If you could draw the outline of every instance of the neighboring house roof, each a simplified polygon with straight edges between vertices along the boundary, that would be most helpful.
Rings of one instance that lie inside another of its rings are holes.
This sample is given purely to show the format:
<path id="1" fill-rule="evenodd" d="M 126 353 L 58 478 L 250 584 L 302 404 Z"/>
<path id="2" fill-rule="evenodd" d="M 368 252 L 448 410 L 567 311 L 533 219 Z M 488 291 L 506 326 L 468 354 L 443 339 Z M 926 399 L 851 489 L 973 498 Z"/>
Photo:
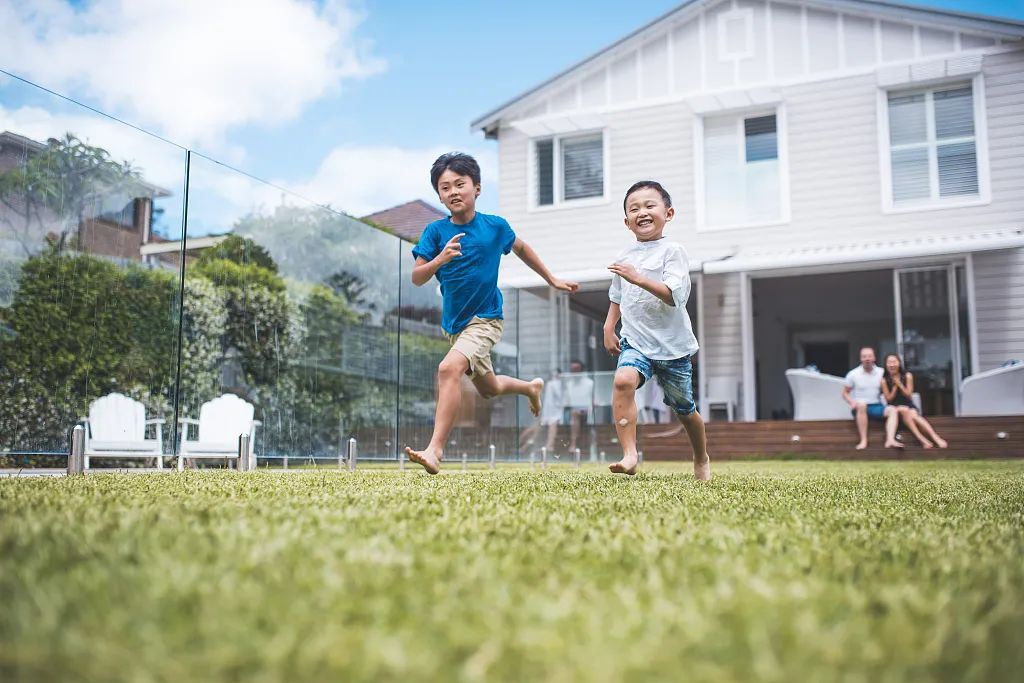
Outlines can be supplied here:
<path id="1" fill-rule="evenodd" d="M 423 200 L 417 199 L 378 212 L 363 216 L 362 220 L 371 222 L 385 227 L 391 230 L 402 239 L 413 242 L 417 241 L 425 227 L 430 223 L 448 215 Z"/>
<path id="2" fill-rule="evenodd" d="M 803 0 L 801 4 L 836 11 L 864 14 L 894 20 L 927 22 L 931 24 L 990 34 L 1000 38 L 1017 39 L 1024 38 L 1024 21 L 1016 20 L 883 0 Z M 615 52 L 625 44 L 646 33 L 668 19 L 679 21 L 698 14 L 702 10 L 723 0 L 687 0 L 679 6 L 588 57 L 576 63 L 474 120 L 471 124 L 471 129 L 484 131 L 489 137 L 493 135 L 498 124 L 510 108 L 585 66 Z"/>
<path id="3" fill-rule="evenodd" d="M 30 154 L 36 154 L 40 153 L 46 149 L 46 144 L 10 131 L 0 131 L 0 148 L 7 146 L 23 149 Z M 139 180 L 137 184 L 140 190 L 142 195 L 153 198 L 168 197 L 172 194 L 169 190 L 155 185 L 144 180 Z"/>

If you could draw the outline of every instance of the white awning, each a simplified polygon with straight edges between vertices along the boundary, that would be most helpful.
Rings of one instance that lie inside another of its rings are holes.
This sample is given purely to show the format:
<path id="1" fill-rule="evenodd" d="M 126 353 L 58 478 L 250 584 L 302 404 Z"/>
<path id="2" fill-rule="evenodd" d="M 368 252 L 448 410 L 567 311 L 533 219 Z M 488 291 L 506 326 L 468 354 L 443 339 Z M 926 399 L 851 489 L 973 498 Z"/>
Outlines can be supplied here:
<path id="1" fill-rule="evenodd" d="M 703 271 L 709 274 L 741 272 L 881 261 L 932 256 L 963 254 L 974 252 L 1024 247 L 1024 228 L 929 236 L 909 239 L 875 240 L 852 243 L 777 249 L 760 248 L 741 249 L 734 255 L 721 260 L 703 263 Z"/>

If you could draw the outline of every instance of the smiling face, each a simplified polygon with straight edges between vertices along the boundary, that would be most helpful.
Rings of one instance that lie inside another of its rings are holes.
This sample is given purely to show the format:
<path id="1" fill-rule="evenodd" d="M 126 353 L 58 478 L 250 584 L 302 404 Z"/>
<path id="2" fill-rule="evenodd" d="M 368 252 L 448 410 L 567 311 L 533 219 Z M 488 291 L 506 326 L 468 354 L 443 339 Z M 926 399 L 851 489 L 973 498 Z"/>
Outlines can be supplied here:
<path id="1" fill-rule="evenodd" d="M 885 364 L 885 369 L 890 375 L 895 376 L 899 374 L 901 368 L 901 364 L 899 359 L 895 354 L 891 354 L 886 357 Z"/>
<path id="2" fill-rule="evenodd" d="M 860 355 L 860 359 L 862 367 L 869 372 L 874 368 L 876 360 L 874 351 L 869 347 L 861 348 Z"/>
<path id="3" fill-rule="evenodd" d="M 674 217 L 674 208 L 666 206 L 661 194 L 655 188 L 643 187 L 633 192 L 626 198 L 625 207 L 625 225 L 636 237 L 638 241 L 644 242 L 656 240 L 662 237 L 666 223 Z"/>
<path id="4" fill-rule="evenodd" d="M 480 193 L 480 186 L 474 183 L 468 175 L 461 175 L 450 169 L 446 169 L 438 179 L 437 188 L 438 195 L 442 202 L 453 216 L 471 216 L 475 211 L 475 199 Z"/>

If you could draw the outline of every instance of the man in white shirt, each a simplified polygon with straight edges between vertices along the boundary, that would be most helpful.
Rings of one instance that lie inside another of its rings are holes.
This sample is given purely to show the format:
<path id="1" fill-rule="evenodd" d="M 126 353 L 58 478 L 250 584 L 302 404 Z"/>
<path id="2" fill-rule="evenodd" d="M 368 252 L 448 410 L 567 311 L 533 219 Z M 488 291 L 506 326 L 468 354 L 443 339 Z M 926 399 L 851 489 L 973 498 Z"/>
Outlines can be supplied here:
<path id="1" fill-rule="evenodd" d="M 847 373 L 842 391 L 844 400 L 850 405 L 852 414 L 855 418 L 859 436 L 859 441 L 855 449 L 862 450 L 867 447 L 868 420 L 885 421 L 886 429 L 885 448 L 903 448 L 902 444 L 894 438 L 898 424 L 898 412 L 894 407 L 886 405 L 882 402 L 881 385 L 884 372 L 881 367 L 877 366 L 875 352 L 871 347 L 863 347 L 860 351 L 861 364 Z"/>

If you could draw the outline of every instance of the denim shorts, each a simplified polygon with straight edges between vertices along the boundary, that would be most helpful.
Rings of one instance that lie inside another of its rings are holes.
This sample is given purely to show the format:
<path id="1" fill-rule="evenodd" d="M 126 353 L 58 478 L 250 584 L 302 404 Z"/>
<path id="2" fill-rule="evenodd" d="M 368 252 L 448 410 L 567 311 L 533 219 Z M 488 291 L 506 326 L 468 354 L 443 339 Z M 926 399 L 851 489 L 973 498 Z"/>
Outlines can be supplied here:
<path id="1" fill-rule="evenodd" d="M 680 415 L 690 415 L 697 411 L 693 398 L 692 371 L 690 356 L 668 360 L 651 360 L 627 343 L 627 339 L 620 339 L 620 351 L 616 368 L 633 367 L 640 373 L 640 387 L 653 376 L 657 378 L 664 394 L 664 403 Z"/>
<path id="2" fill-rule="evenodd" d="M 885 405 L 881 403 L 871 403 L 866 405 L 866 412 L 869 420 L 878 421 L 884 421 L 885 417 Z M 857 409 L 851 409 L 851 415 L 856 416 Z"/>

